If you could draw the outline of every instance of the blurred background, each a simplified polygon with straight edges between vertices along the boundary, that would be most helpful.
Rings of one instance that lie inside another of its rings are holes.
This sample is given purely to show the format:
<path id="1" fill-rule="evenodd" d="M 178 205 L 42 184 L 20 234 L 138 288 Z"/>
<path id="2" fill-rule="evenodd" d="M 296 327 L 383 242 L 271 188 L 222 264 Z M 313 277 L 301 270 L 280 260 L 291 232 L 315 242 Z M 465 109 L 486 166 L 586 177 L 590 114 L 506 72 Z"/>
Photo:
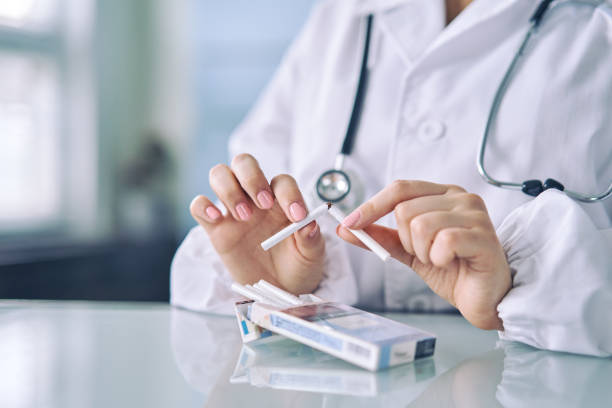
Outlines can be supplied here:
<path id="1" fill-rule="evenodd" d="M 0 0 L 0 298 L 126 300 L 168 301 L 169 267 L 174 251 L 188 230 L 194 225 L 187 209 L 195 194 L 212 194 L 208 186 L 208 169 L 218 162 L 228 162 L 227 139 L 272 75 L 285 50 L 304 22 L 314 0 Z"/>

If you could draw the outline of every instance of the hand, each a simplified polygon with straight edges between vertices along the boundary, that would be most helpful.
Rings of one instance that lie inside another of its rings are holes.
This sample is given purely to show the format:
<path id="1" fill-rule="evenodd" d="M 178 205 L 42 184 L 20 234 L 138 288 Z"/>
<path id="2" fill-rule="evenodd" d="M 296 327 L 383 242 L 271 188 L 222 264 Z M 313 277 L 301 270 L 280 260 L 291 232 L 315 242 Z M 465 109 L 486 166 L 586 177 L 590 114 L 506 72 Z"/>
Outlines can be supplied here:
<path id="1" fill-rule="evenodd" d="M 349 242 L 364 247 L 346 228 L 364 229 L 389 251 L 394 258 L 410 266 L 430 286 L 433 291 L 453 305 L 475 326 L 484 329 L 504 329 L 497 313 L 496 307 L 511 287 L 510 271 L 503 248 L 499 242 L 483 201 L 478 195 L 468 193 L 460 187 L 417 181 L 395 181 L 349 215 L 337 231 L 339 236 Z M 398 230 L 371 224 L 393 210 L 397 222 Z"/>
<path id="2" fill-rule="evenodd" d="M 209 179 L 211 187 L 219 199 L 229 211 L 224 217 L 221 212 L 207 197 L 199 196 L 192 201 L 190 208 L 192 215 L 205 230 L 219 255 L 234 280 L 243 284 L 256 282 L 260 279 L 264 279 L 295 294 L 309 293 L 315 290 L 323 275 L 323 263 L 325 250 L 324 239 L 315 220 L 268 251 L 262 250 L 260 243 L 292 222 L 300 221 L 308 214 L 303 198 L 294 179 L 287 175 L 278 175 L 268 182 L 254 157 L 247 154 L 240 154 L 233 159 L 230 167 L 220 164 L 210 170 Z"/>

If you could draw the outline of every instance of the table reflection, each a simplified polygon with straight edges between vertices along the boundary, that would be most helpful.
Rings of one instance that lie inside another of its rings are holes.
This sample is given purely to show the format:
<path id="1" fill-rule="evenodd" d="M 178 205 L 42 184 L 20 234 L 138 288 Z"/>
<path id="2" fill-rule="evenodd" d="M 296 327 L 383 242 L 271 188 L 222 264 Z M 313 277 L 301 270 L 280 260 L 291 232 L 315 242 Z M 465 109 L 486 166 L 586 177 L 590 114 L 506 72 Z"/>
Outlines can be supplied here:
<path id="1" fill-rule="evenodd" d="M 508 407 L 524 406 L 526 400 L 533 406 L 544 407 L 577 407 L 608 406 L 612 405 L 612 358 L 601 358 L 538 350 L 518 343 L 505 343 L 503 346 L 505 354 L 502 378 L 496 393 L 497 398 L 503 406 Z"/>
<path id="2" fill-rule="evenodd" d="M 612 401 L 612 389 L 610 381 L 612 377 L 612 359 L 606 359 L 539 350 L 520 343 L 508 342 L 499 342 L 497 348 L 465 361 L 436 378 L 423 393 L 410 406 L 487 407 L 523 407 L 527 406 L 542 407 L 573 407 L 606 406 L 607 402 Z"/>
<path id="3" fill-rule="evenodd" d="M 172 313 L 172 344 L 177 365 L 189 384 L 208 395 L 207 406 L 243 406 L 249 403 L 270 406 L 299 406 L 368 407 L 373 406 L 502 407 L 547 406 L 564 407 L 601 406 L 604 401 L 612 401 L 612 360 L 538 350 L 518 343 L 499 342 L 498 347 L 456 364 L 441 357 L 450 353 L 438 353 L 433 357 L 375 373 L 367 371 L 301 344 L 285 339 L 242 345 L 235 320 L 229 318 L 211 317 L 177 310 Z M 446 342 L 446 347 L 452 347 L 452 343 Z"/>
<path id="4" fill-rule="evenodd" d="M 424 384 L 435 375 L 435 365 L 433 359 L 429 358 L 379 372 L 374 373 L 355 366 L 329 355 L 288 339 L 283 338 L 252 345 L 243 345 L 233 374 L 230 379 L 230 383 L 247 383 L 254 386 L 334 394 L 372 397 L 399 390 L 417 395 L 425 388 Z"/>

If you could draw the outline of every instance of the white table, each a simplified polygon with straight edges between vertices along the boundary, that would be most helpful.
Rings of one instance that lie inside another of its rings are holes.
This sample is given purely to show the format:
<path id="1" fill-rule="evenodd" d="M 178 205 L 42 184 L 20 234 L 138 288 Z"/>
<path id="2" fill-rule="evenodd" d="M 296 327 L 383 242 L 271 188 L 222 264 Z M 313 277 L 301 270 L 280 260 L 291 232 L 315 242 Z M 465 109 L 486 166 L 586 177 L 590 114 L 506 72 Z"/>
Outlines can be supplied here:
<path id="1" fill-rule="evenodd" d="M 0 407 L 231 407 L 236 406 L 293 407 L 428 406 L 442 407 L 513 406 L 605 406 L 612 403 L 612 360 L 541 351 L 514 343 L 498 344 L 497 333 L 478 330 L 457 315 L 425 315 L 391 314 L 386 316 L 435 333 L 438 337 L 435 357 L 377 373 L 371 373 L 289 341 L 247 349 L 242 347 L 237 325 L 233 318 L 200 314 L 171 308 L 163 304 L 131 303 L 0 301 Z"/>

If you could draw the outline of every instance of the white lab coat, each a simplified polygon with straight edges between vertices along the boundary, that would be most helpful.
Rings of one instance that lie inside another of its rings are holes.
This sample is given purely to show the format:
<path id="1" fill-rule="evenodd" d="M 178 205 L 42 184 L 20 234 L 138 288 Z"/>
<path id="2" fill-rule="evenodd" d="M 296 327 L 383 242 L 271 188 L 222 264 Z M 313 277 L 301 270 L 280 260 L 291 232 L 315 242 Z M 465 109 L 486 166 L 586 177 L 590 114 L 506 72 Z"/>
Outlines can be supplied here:
<path id="1" fill-rule="evenodd" d="M 507 255 L 513 273 L 513 287 L 497 308 L 505 329 L 499 336 L 542 348 L 597 355 L 612 355 L 612 200 L 594 204 L 579 204 L 558 191 L 548 191 L 535 198 L 486 184 L 477 173 L 475 158 L 494 93 L 528 26 L 528 20 L 538 4 L 535 0 L 476 0 L 445 28 L 444 0 L 339 0 L 319 2 L 262 96 L 230 140 L 230 155 L 246 151 L 256 156 L 269 179 L 280 172 L 293 174 L 306 196 L 311 197 L 316 177 L 332 166 L 344 136 L 353 101 L 363 47 L 365 14 L 375 13 L 369 64 L 370 78 L 354 150 L 346 162 L 346 167 L 361 177 L 367 198 L 395 179 L 417 179 L 460 186 L 483 197 Z M 486 153 L 486 170 L 497 179 L 520 182 L 527 179 L 553 177 L 575 191 L 594 193 L 604 190 L 612 179 L 612 4 L 608 1 L 583 2 L 579 6 L 558 0 L 533 38 L 505 96 Z M 331 221 L 321 226 L 327 237 L 327 272 L 316 293 L 322 297 L 378 310 L 438 311 L 452 308 L 432 292 L 410 268 L 396 261 L 383 265 L 374 255 L 345 243 L 335 236 Z M 193 228 L 178 251 L 172 265 L 171 303 L 191 309 L 230 314 L 234 297 L 229 288 L 231 280 L 201 227 Z M 394 226 L 393 217 L 386 217 L 381 223 Z"/>

